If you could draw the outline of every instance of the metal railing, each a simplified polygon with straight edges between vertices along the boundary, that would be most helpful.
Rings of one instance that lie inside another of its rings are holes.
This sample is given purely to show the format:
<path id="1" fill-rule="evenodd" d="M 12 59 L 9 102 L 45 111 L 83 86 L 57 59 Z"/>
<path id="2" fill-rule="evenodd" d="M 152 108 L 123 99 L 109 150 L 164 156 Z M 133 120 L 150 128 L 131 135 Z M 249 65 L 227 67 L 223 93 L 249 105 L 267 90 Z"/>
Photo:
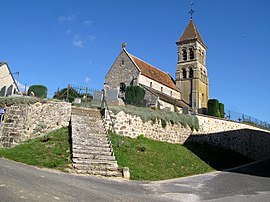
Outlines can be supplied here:
<path id="1" fill-rule="evenodd" d="M 249 116 L 245 114 L 240 113 L 229 110 L 225 110 L 225 118 L 229 120 L 232 120 L 238 122 L 247 124 L 255 126 L 268 130 L 270 130 L 270 124 L 268 122 L 264 121 L 262 121 L 253 117 Z"/>
<path id="2" fill-rule="evenodd" d="M 112 131 L 116 138 L 117 143 L 117 147 L 120 147 L 119 138 L 118 140 L 118 135 L 116 133 L 114 126 L 114 121 L 112 120 L 110 112 L 109 107 L 105 98 L 105 95 L 103 90 L 103 93 L 101 105 L 101 109 L 104 110 L 104 115 L 106 120 L 106 111 L 108 112 L 108 116 L 111 123 L 111 127 Z M 110 138 L 109 134 L 108 135 L 109 139 Z M 109 129 L 107 132 L 108 133 L 109 133 Z"/>

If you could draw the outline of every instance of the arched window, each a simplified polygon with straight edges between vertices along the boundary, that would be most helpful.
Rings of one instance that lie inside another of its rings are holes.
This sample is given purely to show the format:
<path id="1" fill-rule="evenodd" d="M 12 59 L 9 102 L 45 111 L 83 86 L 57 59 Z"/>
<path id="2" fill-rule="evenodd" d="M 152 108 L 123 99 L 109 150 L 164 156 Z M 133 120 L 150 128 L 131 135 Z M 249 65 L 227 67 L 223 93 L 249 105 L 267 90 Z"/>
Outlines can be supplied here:
<path id="1" fill-rule="evenodd" d="M 204 60 L 205 60 L 204 56 L 204 52 L 202 50 L 201 55 L 202 53 L 201 57 L 201 61 L 204 65 Z"/>
<path id="2" fill-rule="evenodd" d="M 152 82 L 150 82 L 150 88 L 152 88 Z"/>
<path id="3" fill-rule="evenodd" d="M 189 48 L 189 57 L 190 59 L 194 59 L 194 53 L 193 48 Z"/>
<path id="4" fill-rule="evenodd" d="M 189 69 L 189 78 L 193 78 L 194 76 L 194 72 L 191 66 Z"/>
<path id="5" fill-rule="evenodd" d="M 202 94 L 202 103 L 206 102 L 205 101 L 205 97 L 203 92 Z"/>
<path id="6" fill-rule="evenodd" d="M 163 92 L 163 87 L 161 87 L 161 92 Z"/>
<path id="7" fill-rule="evenodd" d="M 122 82 L 121 84 L 120 82 L 120 91 L 121 93 L 125 93 L 126 89 L 126 84 Z"/>
<path id="8" fill-rule="evenodd" d="M 187 60 L 187 53 L 186 49 L 182 49 L 182 54 L 184 62 L 185 61 Z"/>
<path id="9" fill-rule="evenodd" d="M 186 69 L 183 69 L 183 78 L 187 78 L 187 73 Z"/>

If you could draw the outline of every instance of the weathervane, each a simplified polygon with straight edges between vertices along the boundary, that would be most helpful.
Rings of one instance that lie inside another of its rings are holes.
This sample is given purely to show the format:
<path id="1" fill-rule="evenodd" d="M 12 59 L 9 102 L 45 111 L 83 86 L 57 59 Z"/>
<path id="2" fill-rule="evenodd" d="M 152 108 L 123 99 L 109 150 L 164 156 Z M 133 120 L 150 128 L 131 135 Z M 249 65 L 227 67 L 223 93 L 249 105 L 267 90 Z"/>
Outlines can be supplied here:
<path id="1" fill-rule="evenodd" d="M 192 19 L 192 15 L 193 15 L 195 11 L 193 10 L 193 6 L 194 4 L 192 0 L 190 3 L 190 9 L 189 14 L 191 15 L 191 19 Z"/>

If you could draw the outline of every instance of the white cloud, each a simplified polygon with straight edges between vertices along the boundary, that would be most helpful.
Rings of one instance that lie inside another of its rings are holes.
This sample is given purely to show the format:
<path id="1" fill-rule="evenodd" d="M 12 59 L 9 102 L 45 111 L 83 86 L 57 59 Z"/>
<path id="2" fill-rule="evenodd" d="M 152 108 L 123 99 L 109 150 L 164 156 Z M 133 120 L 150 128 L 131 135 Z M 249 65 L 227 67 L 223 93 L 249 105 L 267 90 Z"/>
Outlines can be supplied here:
<path id="1" fill-rule="evenodd" d="M 59 22 L 70 22 L 76 19 L 77 17 L 74 13 L 73 15 L 63 16 L 59 16 L 58 19 Z"/>
<path id="2" fill-rule="evenodd" d="M 85 79 L 86 84 L 87 83 L 92 81 L 93 80 L 87 77 Z"/>
<path id="3" fill-rule="evenodd" d="M 85 20 L 83 23 L 84 26 L 91 26 L 92 25 L 92 21 L 88 20 Z"/>
<path id="4" fill-rule="evenodd" d="M 94 42 L 96 39 L 96 37 L 91 35 L 90 34 L 87 38 L 90 42 Z"/>
<path id="5" fill-rule="evenodd" d="M 82 48 L 84 43 L 83 42 L 82 38 L 78 35 L 75 35 L 72 42 L 74 46 L 81 48 Z"/>

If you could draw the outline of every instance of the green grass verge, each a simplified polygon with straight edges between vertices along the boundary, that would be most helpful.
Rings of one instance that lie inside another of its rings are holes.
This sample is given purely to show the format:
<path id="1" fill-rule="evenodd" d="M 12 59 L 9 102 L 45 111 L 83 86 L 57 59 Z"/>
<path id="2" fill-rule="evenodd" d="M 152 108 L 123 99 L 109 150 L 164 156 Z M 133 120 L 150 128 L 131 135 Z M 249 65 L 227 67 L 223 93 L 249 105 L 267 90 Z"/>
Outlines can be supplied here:
<path id="1" fill-rule="evenodd" d="M 19 145 L 12 148 L 0 148 L 0 157 L 2 157 L 31 165 L 50 168 L 56 168 L 62 170 L 65 168 L 67 164 L 71 163 L 70 156 L 70 152 L 69 131 L 67 127 L 65 127 L 54 131 L 43 137 L 35 139 L 29 140 Z"/>
<path id="2" fill-rule="evenodd" d="M 187 146 L 151 140 L 142 136 L 134 139 L 117 135 L 121 146 L 117 148 L 117 143 L 115 135 L 110 135 L 115 155 L 119 166 L 124 167 L 129 167 L 132 180 L 162 180 L 199 174 L 213 171 L 217 169 L 215 166 L 219 165 L 219 169 L 223 169 L 237 166 L 250 161 L 251 160 L 246 159 L 240 155 L 213 147 L 205 145 L 194 144 Z M 191 151 L 196 149 L 197 153 L 200 151 L 201 156 L 197 155 Z M 233 156 L 233 160 L 229 159 Z"/>

